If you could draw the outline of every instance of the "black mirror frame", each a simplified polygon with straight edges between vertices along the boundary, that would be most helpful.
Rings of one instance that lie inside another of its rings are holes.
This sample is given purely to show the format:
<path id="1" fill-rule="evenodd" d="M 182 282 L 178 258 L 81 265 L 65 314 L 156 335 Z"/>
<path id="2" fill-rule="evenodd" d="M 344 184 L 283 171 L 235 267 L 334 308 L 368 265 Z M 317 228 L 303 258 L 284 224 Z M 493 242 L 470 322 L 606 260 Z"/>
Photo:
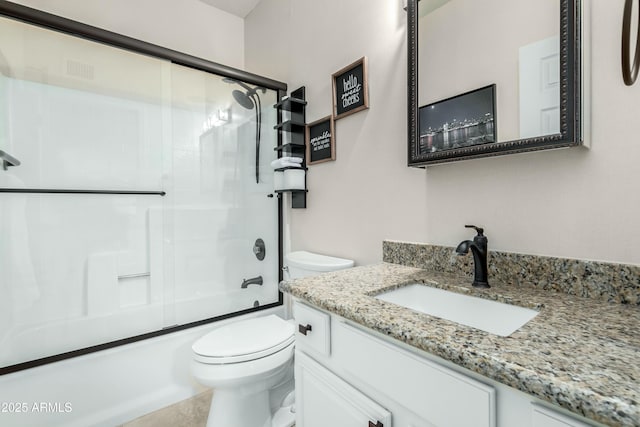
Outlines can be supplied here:
<path id="1" fill-rule="evenodd" d="M 552 135 L 465 147 L 418 155 L 417 149 L 419 145 L 418 64 L 418 0 L 407 0 L 407 27 L 408 65 L 408 167 L 425 167 L 430 165 L 462 160 L 517 153 L 582 145 L 582 94 L 581 19 L 581 0 L 560 0 L 560 133 Z"/>

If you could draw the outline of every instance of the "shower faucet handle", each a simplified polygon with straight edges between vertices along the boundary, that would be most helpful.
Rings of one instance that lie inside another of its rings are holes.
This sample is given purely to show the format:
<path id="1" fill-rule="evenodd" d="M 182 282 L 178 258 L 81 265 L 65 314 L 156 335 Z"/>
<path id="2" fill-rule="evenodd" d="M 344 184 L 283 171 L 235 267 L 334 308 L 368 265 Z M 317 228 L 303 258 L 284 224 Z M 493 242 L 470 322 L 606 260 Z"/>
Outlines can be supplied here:
<path id="1" fill-rule="evenodd" d="M 253 248 L 253 252 L 257 259 L 261 261 L 264 260 L 266 253 L 266 247 L 264 242 L 263 239 L 259 238 L 255 241 Z"/>

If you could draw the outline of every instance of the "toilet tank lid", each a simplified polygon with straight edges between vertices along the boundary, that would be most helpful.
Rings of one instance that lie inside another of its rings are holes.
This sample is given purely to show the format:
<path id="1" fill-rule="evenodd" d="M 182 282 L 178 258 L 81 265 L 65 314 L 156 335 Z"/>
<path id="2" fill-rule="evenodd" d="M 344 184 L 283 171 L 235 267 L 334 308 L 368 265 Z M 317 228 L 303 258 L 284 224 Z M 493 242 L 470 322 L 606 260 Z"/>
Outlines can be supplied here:
<path id="1" fill-rule="evenodd" d="M 322 255 L 305 251 L 295 251 L 285 255 L 286 265 L 313 271 L 331 271 L 354 267 L 354 261 L 352 260 Z"/>

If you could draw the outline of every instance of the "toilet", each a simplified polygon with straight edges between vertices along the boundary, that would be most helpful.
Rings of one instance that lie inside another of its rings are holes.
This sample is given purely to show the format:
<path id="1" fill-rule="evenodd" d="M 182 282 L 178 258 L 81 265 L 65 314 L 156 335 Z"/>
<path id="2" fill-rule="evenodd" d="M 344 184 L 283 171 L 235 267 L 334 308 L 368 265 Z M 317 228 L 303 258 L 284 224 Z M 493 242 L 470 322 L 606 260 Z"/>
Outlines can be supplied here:
<path id="1" fill-rule="evenodd" d="M 212 401 L 206 427 L 289 427 L 293 425 L 295 416 L 292 410 L 294 335 L 294 324 L 273 314 L 261 317 L 239 320 L 216 329 L 197 340 L 193 345 L 192 375 L 200 383 L 214 389 Z M 354 261 L 300 251 L 285 255 L 286 271 L 285 279 L 303 277 L 353 267 Z M 271 394 L 277 391 L 284 398 L 274 406 Z"/>
<path id="2" fill-rule="evenodd" d="M 285 272 L 288 272 L 289 278 L 285 274 L 285 279 L 292 279 L 320 274 L 324 272 L 335 271 L 350 268 L 354 266 L 354 261 L 352 260 L 317 254 L 305 251 L 297 251 L 289 253 L 285 257 Z"/>

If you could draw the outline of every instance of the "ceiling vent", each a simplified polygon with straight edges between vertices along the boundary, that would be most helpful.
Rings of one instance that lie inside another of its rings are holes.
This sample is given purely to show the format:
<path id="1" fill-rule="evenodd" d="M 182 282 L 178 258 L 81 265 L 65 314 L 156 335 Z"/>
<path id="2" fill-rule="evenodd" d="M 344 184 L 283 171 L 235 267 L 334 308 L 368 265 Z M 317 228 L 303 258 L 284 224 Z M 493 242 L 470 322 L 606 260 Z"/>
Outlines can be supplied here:
<path id="1" fill-rule="evenodd" d="M 76 61 L 72 60 L 67 60 L 67 75 L 88 80 L 94 80 L 94 67 L 91 65 Z"/>

